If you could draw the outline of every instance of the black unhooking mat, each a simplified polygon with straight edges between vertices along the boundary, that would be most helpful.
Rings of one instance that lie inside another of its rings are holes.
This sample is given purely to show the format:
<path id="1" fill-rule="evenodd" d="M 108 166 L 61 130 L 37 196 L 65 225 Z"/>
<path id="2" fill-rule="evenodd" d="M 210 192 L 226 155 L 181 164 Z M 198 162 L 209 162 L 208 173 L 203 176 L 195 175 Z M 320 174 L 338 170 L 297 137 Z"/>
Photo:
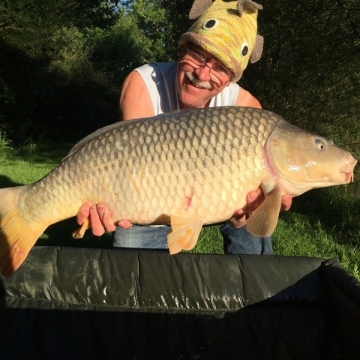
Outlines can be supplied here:
<path id="1" fill-rule="evenodd" d="M 35 247 L 19 270 L 10 277 L 2 280 L 2 302 L 0 318 L 0 359 L 16 359 L 86 360 L 99 359 L 250 359 L 305 359 L 360 359 L 360 283 L 335 262 L 314 258 L 269 256 L 195 254 L 181 253 L 172 257 L 166 252 L 114 249 L 85 249 L 61 247 Z"/>

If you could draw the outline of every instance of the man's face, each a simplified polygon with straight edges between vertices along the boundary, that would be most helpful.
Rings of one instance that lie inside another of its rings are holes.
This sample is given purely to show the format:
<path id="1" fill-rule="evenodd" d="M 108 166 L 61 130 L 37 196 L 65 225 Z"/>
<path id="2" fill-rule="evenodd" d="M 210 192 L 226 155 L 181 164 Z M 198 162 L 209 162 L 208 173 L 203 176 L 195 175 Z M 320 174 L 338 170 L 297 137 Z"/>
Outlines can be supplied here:
<path id="1" fill-rule="evenodd" d="M 212 97 L 221 92 L 224 88 L 230 84 L 230 80 L 233 75 L 231 71 L 222 64 L 221 62 L 199 47 L 194 45 L 189 45 L 186 53 L 179 61 L 177 69 L 177 87 L 180 104 L 180 108 L 203 108 L 207 106 Z"/>

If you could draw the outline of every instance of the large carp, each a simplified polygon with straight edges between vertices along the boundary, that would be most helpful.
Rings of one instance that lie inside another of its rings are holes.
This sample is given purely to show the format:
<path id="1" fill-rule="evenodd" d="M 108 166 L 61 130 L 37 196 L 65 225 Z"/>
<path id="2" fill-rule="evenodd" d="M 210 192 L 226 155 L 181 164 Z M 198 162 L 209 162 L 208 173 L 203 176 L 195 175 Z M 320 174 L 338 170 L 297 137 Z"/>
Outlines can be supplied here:
<path id="1" fill-rule="evenodd" d="M 308 133 L 288 123 L 281 117 L 269 111 L 254 108 L 234 107 L 223 107 L 192 110 L 164 114 L 151 118 L 120 122 L 96 131 L 79 142 L 55 169 L 33 184 L 0 190 L 0 226 L 2 230 L 0 242 L 0 267 L 3 274 L 8 276 L 19 267 L 38 238 L 49 225 L 76 215 L 81 205 L 87 201 L 107 204 L 112 211 L 114 220 L 127 219 L 136 224 L 171 224 L 172 230 L 168 236 L 168 245 L 171 254 L 194 247 L 203 224 L 210 224 L 224 221 L 230 218 L 235 210 L 246 207 L 246 195 L 261 186 L 265 194 L 265 200 L 247 221 L 247 230 L 259 236 L 269 236 L 276 227 L 283 194 L 299 195 L 310 189 L 348 183 L 352 180 L 356 161 L 351 154 L 335 146 L 323 138 Z"/>

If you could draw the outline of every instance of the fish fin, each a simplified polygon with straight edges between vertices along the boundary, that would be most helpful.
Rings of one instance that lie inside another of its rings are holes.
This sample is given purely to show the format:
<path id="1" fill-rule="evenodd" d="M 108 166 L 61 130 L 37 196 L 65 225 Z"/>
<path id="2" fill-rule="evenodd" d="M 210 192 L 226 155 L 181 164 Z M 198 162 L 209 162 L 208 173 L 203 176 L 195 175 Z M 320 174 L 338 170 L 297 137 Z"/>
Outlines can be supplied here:
<path id="1" fill-rule="evenodd" d="M 89 228 L 90 228 L 90 221 L 89 219 L 85 219 L 85 220 L 81 226 L 81 227 L 76 230 L 72 233 L 72 237 L 75 239 L 79 239 L 83 238 L 84 235 L 86 230 Z"/>
<path id="2" fill-rule="evenodd" d="M 247 221 L 246 226 L 247 230 L 252 234 L 259 237 L 266 237 L 271 235 L 275 229 L 278 221 L 279 214 L 281 207 L 281 188 L 277 185 L 274 189 L 265 195 L 265 199 L 262 203 L 252 214 Z"/>
<path id="3" fill-rule="evenodd" d="M 195 247 L 204 222 L 200 220 L 192 219 L 191 220 L 184 218 L 175 216 L 171 216 L 171 225 L 172 231 L 168 234 L 167 238 L 170 254 L 175 254 L 183 250 L 190 250 Z"/>
<path id="4" fill-rule="evenodd" d="M 0 235 L 0 269 L 2 274 L 6 277 L 10 276 L 23 262 L 32 248 L 47 226 L 43 226 L 43 224 L 35 224 L 34 226 L 30 226 L 23 218 L 16 204 L 17 204 L 18 194 L 22 187 L 14 187 L 16 188 L 1 189 L 0 195 L 1 199 L 0 214 L 0 226 L 1 230 Z"/>

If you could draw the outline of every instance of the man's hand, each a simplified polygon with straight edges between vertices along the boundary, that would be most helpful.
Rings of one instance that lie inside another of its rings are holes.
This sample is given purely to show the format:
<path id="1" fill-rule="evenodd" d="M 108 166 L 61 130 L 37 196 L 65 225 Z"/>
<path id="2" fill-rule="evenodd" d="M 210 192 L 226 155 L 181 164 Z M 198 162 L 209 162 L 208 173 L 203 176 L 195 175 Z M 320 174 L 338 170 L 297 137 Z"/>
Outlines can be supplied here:
<path id="1" fill-rule="evenodd" d="M 233 217 L 229 221 L 234 227 L 239 228 L 245 225 L 247 220 L 254 211 L 258 208 L 265 198 L 263 193 L 262 188 L 258 188 L 257 190 L 249 193 L 246 198 L 247 204 L 247 212 L 242 209 L 235 211 Z M 290 209 L 292 203 L 292 199 L 291 195 L 284 195 L 282 198 L 282 203 L 281 210 L 286 211 Z"/>
<path id="2" fill-rule="evenodd" d="M 105 231 L 115 231 L 117 225 L 127 229 L 133 225 L 127 220 L 120 220 L 116 225 L 114 222 L 111 211 L 105 204 L 101 203 L 97 204 L 93 204 L 89 202 L 82 205 L 76 217 L 78 225 L 82 225 L 86 219 L 90 218 L 90 223 L 93 235 L 98 236 L 103 235 Z"/>

